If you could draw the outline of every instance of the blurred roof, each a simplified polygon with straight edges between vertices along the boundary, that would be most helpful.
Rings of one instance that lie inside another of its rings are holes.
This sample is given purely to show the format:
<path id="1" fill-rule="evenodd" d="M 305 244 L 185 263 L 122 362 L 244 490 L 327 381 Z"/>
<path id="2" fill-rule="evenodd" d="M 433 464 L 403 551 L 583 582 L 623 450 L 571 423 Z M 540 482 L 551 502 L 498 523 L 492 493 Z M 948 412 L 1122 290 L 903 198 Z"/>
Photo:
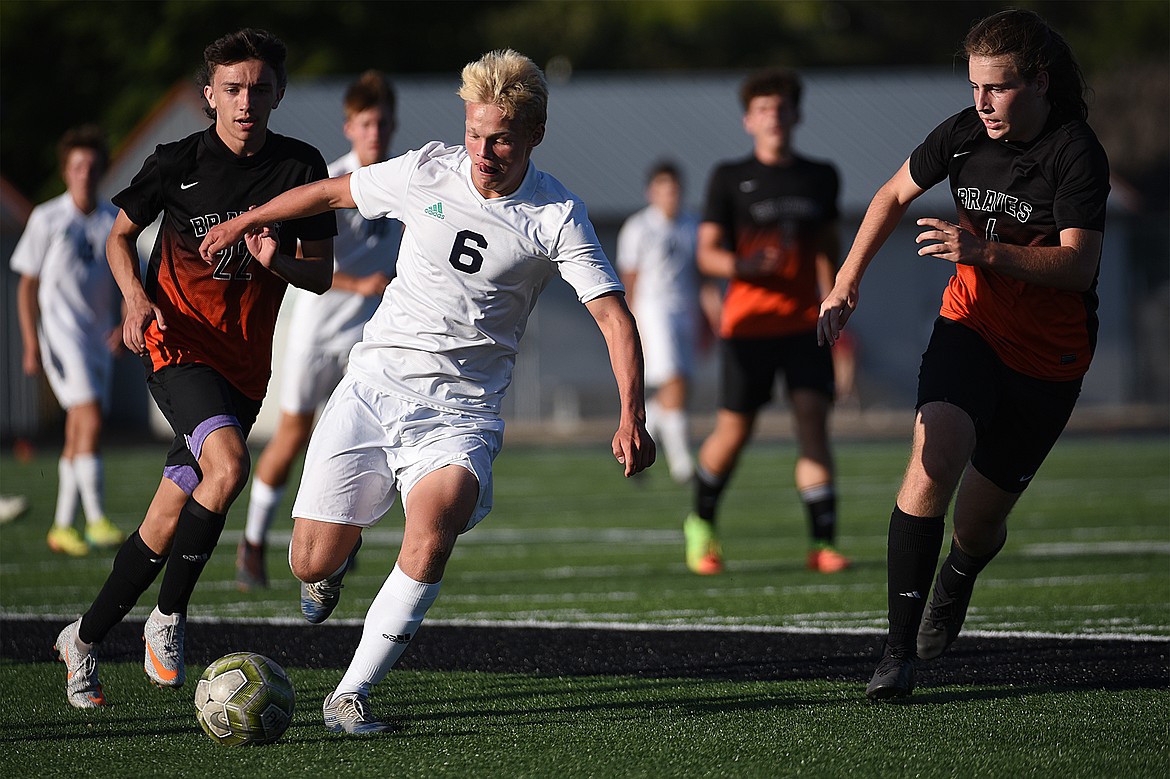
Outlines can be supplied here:
<path id="1" fill-rule="evenodd" d="M 747 156 L 752 147 L 743 127 L 737 91 L 744 72 L 702 73 L 575 75 L 565 83 L 552 82 L 546 138 L 533 155 L 536 165 L 557 177 L 585 201 L 594 219 L 619 219 L 644 205 L 644 174 L 650 165 L 665 156 L 674 159 L 684 174 L 688 203 L 697 209 L 709 171 L 716 162 Z M 845 213 L 862 213 L 873 195 L 936 124 L 971 102 L 966 74 L 947 70 L 868 70 L 804 72 L 803 120 L 795 131 L 795 149 L 805 156 L 833 161 L 842 177 L 841 209 Z M 400 153 L 434 140 L 461 144 L 463 136 L 463 107 L 456 95 L 458 76 L 395 76 L 400 124 L 392 143 L 392 153 Z M 285 98 L 271 120 L 272 130 L 313 143 L 330 162 L 350 149 L 341 132 L 343 92 L 353 77 L 291 81 Z M 111 196 L 127 184 L 157 143 L 174 141 L 207 125 L 196 88 L 188 83 L 177 85 L 117 151 L 102 193 Z M 954 207 L 944 186 L 918 200 L 921 206 Z"/>
<path id="2" fill-rule="evenodd" d="M 18 234 L 22 232 L 33 207 L 32 203 L 5 178 L 0 177 L 0 232 Z"/>

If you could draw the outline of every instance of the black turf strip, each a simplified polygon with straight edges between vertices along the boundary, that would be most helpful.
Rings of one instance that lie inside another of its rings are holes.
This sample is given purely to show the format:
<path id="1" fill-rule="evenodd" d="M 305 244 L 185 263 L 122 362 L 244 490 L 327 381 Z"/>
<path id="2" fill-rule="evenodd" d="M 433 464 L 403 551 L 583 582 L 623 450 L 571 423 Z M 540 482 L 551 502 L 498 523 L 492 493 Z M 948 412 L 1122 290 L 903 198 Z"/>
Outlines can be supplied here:
<path id="1" fill-rule="evenodd" d="M 531 674 L 548 676 L 627 675 L 653 678 L 704 678 L 734 680 L 816 680 L 865 682 L 871 675 L 881 647 L 877 635 L 801 634 L 528 628 L 425 625 L 396 668 L 405 670 L 470 671 Z M 1170 687 L 1170 641 L 990 638 L 961 637 L 946 655 L 919 667 L 918 687 L 951 684 L 1009 686 L 1036 689 L 1121 689 Z M 202 666 L 226 653 L 245 650 L 261 653 L 288 667 L 345 668 L 362 632 L 354 626 L 189 622 L 186 634 L 186 662 Z M 52 645 L 64 622 L 0 618 L 0 659 L 9 662 L 54 661 Z M 116 627 L 99 648 L 99 658 L 110 661 L 142 661 L 141 621 L 127 620 Z"/>

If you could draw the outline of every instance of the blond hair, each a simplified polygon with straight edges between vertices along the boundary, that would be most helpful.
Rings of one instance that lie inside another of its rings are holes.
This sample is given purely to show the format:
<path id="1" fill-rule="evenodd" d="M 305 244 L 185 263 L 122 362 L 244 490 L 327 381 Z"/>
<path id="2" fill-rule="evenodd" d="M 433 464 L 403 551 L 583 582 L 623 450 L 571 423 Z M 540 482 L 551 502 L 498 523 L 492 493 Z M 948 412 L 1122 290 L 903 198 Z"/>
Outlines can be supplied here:
<path id="1" fill-rule="evenodd" d="M 546 122 L 547 112 L 548 86 L 543 72 L 531 59 L 511 49 L 491 51 L 478 61 L 467 64 L 462 71 L 462 84 L 457 94 L 467 103 L 476 103 L 493 105 L 500 109 L 507 118 L 516 120 L 532 130 Z"/>

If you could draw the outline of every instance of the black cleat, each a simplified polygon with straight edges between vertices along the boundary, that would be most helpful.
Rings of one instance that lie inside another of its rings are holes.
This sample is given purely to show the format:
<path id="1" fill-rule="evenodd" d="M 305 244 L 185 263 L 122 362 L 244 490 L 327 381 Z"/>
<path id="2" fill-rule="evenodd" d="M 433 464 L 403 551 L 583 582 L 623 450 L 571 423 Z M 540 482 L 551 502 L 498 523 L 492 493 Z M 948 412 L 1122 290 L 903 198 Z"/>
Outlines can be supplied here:
<path id="1" fill-rule="evenodd" d="M 909 696 L 914 690 L 916 658 L 911 655 L 891 652 L 888 646 L 866 689 L 866 697 L 873 702 L 884 699 Z"/>
<path id="2" fill-rule="evenodd" d="M 952 596 L 943 588 L 940 575 L 935 581 L 932 596 L 924 611 L 917 636 L 917 656 L 924 660 L 931 660 L 943 654 L 953 643 L 958 636 L 965 620 L 971 596 L 972 590 Z"/>

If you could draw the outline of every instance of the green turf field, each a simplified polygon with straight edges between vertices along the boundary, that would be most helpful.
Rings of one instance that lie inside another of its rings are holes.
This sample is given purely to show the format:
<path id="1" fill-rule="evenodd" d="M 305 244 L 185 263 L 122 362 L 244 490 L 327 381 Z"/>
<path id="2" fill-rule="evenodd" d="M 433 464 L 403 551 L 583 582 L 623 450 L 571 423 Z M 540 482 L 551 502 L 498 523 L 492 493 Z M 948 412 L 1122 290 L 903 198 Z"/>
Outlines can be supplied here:
<path id="1" fill-rule="evenodd" d="M 1165 776 L 1170 754 L 1170 697 L 1166 689 L 1054 690 L 936 687 L 921 705 L 866 706 L 863 682 L 738 682 L 617 677 L 533 678 L 521 675 L 396 672 L 374 693 L 376 709 L 393 710 L 411 724 L 402 735 L 376 740 L 332 737 L 319 727 L 319 702 L 339 676 L 335 669 L 290 669 L 303 702 L 290 733 L 273 747 L 242 751 L 216 747 L 194 725 L 191 685 L 173 695 L 146 688 L 138 666 L 103 664 L 102 679 L 120 703 L 107 711 L 79 712 L 64 704 L 60 665 L 0 663 L 0 763 L 6 775 L 177 775 L 195 762 L 204 776 L 384 776 L 395 772 L 411 776 Z M 830 631 L 876 631 L 884 626 L 885 533 L 906 442 L 839 445 L 841 549 L 855 560 L 854 569 L 829 578 L 804 571 L 806 525 L 791 483 L 792 447 L 765 443 L 749 449 L 723 505 L 720 521 L 728 574 L 695 578 L 682 566 L 680 524 L 691 497 L 660 472 L 627 483 L 602 445 L 568 449 L 510 447 L 497 460 L 494 512 L 458 544 L 430 622 L 739 626 Z M 1007 548 L 981 577 L 967 623 L 970 633 L 1170 637 L 1170 445 L 1165 437 L 1068 437 L 1061 441 L 1014 513 Z M 0 529 L 0 612 L 73 618 L 89 605 L 110 567 L 111 552 L 71 560 L 50 554 L 43 540 L 51 520 L 56 480 L 55 454 L 43 453 L 27 463 L 0 457 L 0 492 L 24 492 L 34 505 L 24 517 Z M 243 497 L 192 601 L 192 616 L 297 617 L 296 588 L 282 559 L 291 524 L 280 523 L 269 562 L 275 585 L 261 595 L 240 596 L 232 583 L 234 547 L 243 526 Z M 128 530 L 135 526 L 157 482 L 164 445 L 106 452 L 107 501 L 111 519 Z M 334 619 L 360 620 L 391 564 L 402 521 L 397 507 L 368 537 Z M 157 583 L 132 615 L 145 618 L 157 592 Z"/>

